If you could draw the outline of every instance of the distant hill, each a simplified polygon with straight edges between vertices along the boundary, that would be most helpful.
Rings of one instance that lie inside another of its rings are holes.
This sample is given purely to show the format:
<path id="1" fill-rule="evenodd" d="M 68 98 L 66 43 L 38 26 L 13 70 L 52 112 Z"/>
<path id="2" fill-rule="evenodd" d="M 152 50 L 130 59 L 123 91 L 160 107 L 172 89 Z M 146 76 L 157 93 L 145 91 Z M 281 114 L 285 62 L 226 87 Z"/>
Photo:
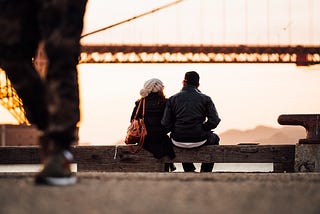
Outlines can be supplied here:
<path id="1" fill-rule="evenodd" d="M 294 144 L 298 143 L 298 140 L 306 137 L 306 132 L 304 128 L 299 126 L 289 126 L 280 128 L 276 128 L 265 126 L 258 126 L 253 129 L 243 130 L 231 129 L 219 134 L 220 138 L 220 144 L 223 145 L 230 145 L 228 144 L 235 145 L 241 143 L 259 143 L 260 145 L 269 144 Z"/>

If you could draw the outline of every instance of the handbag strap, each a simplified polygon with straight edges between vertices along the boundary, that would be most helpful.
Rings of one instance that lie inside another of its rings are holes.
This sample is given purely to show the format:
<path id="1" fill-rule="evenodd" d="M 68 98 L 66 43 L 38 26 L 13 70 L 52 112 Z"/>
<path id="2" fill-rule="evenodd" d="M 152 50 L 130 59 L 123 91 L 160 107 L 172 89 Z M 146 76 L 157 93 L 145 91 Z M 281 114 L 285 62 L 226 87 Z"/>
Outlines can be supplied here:
<path id="1" fill-rule="evenodd" d="M 143 106 L 142 109 L 142 119 L 144 119 L 145 109 L 145 98 L 141 98 L 140 100 L 137 108 L 136 111 L 134 118 L 135 119 L 137 119 L 138 114 L 141 106 L 141 102 Z"/>
<path id="2" fill-rule="evenodd" d="M 145 109 L 145 98 L 143 98 L 143 108 L 142 115 L 142 119 L 144 119 Z"/>
<path id="3" fill-rule="evenodd" d="M 143 147 L 144 142 L 145 138 L 145 135 L 143 135 L 140 139 L 140 143 L 139 141 L 138 145 L 136 145 L 136 150 L 135 147 L 133 145 L 129 145 L 130 152 L 132 153 L 136 153 L 140 151 Z"/>

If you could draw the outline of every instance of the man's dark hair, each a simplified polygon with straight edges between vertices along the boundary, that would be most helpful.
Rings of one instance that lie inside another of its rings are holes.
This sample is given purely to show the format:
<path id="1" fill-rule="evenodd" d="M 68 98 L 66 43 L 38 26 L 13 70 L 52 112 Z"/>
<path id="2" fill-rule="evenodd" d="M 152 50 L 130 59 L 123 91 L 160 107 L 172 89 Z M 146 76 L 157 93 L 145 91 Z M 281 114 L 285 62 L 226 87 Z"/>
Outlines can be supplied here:
<path id="1" fill-rule="evenodd" d="M 185 73 L 184 81 L 185 81 L 187 85 L 192 85 L 197 87 L 199 85 L 199 81 L 200 77 L 198 73 L 194 71 L 190 71 Z"/>

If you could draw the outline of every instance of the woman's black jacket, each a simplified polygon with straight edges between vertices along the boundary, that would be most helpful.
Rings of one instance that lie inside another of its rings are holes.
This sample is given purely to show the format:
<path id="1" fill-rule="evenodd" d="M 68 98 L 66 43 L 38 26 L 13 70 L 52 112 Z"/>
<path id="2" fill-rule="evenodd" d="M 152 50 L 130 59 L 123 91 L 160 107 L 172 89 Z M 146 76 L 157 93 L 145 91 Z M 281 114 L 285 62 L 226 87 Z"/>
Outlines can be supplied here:
<path id="1" fill-rule="evenodd" d="M 167 99 L 162 98 L 158 93 L 150 93 L 145 99 L 145 113 L 144 120 L 147 130 L 147 134 L 143 148 L 150 152 L 157 158 L 161 158 L 167 155 L 172 159 L 175 157 L 171 141 L 167 134 L 167 130 L 161 125 L 161 121 L 164 111 L 166 104 Z M 134 118 L 139 102 L 139 100 L 135 102 L 135 106 L 132 113 L 130 121 Z M 137 117 L 142 118 L 142 105 Z"/>

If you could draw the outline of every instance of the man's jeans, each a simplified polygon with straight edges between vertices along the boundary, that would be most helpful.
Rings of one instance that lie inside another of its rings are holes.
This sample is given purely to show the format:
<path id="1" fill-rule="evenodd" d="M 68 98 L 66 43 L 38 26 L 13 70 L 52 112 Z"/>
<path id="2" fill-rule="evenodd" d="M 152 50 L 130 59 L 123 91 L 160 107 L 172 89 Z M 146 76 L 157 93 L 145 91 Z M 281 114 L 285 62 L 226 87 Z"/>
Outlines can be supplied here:
<path id="1" fill-rule="evenodd" d="M 211 131 L 210 137 L 209 135 L 208 139 L 205 144 L 204 144 L 200 147 L 204 146 L 209 145 L 219 145 L 220 138 L 219 137 L 219 136 L 212 132 Z M 201 166 L 200 172 L 212 172 L 214 164 L 215 163 L 202 163 Z M 195 167 L 193 163 L 183 162 L 182 165 L 185 173 L 186 172 L 194 172 L 196 168 Z"/>

